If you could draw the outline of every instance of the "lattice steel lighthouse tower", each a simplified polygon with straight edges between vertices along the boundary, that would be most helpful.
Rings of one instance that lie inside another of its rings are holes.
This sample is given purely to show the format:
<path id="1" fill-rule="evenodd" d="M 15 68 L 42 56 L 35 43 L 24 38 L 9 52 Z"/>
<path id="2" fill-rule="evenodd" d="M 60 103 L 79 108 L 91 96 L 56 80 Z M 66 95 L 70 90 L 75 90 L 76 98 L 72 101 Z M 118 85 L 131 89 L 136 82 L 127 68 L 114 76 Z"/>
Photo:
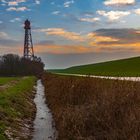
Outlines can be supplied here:
<path id="1" fill-rule="evenodd" d="M 27 19 L 24 24 L 25 33 L 24 48 L 24 55 L 23 53 L 24 57 L 24 58 L 33 60 L 34 58 L 34 53 L 32 40 L 31 29 L 31 25 L 29 20 Z"/>

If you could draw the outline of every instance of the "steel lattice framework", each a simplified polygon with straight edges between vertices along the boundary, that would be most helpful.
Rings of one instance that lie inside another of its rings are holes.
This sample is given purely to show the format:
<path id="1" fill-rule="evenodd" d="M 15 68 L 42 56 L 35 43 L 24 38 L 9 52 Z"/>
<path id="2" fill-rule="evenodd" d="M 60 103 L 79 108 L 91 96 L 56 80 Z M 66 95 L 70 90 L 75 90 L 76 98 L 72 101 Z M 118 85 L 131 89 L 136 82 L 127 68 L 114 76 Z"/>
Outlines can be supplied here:
<path id="1" fill-rule="evenodd" d="M 28 59 L 32 59 L 30 60 L 34 59 L 34 54 L 33 45 L 31 32 L 31 28 L 30 21 L 27 19 L 24 24 L 25 26 L 24 25 L 25 32 L 24 47 L 24 55 L 23 53 L 24 57 L 24 58 Z"/>

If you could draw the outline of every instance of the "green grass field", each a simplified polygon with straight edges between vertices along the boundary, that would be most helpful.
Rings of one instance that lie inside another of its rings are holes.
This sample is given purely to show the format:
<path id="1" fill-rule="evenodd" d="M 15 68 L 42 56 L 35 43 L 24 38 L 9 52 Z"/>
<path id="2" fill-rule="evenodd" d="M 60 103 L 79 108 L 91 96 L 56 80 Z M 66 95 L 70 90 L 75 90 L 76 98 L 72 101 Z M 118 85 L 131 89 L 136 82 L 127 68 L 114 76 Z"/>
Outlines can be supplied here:
<path id="1" fill-rule="evenodd" d="M 66 69 L 58 70 L 50 70 L 50 72 L 56 73 L 60 73 L 77 74 L 84 74 L 104 76 L 128 76 L 130 77 L 137 76 L 135 77 L 140 76 L 140 57 L 135 57 L 133 58 L 125 59 L 113 61 L 100 63 L 94 64 L 92 64 L 80 66 L 71 67 Z"/>
<path id="2" fill-rule="evenodd" d="M 18 136 L 18 130 L 20 133 L 20 126 L 19 124 L 21 123 L 20 120 L 27 119 L 31 118 L 33 115 L 33 110 L 32 106 L 31 101 L 30 101 L 33 95 L 32 90 L 35 83 L 36 79 L 35 77 L 19 77 L 17 78 L 0 78 L 0 140 L 7 140 L 7 138 L 5 135 L 5 131 L 11 128 L 13 131 L 14 136 L 15 134 L 15 138 L 17 134 Z"/>
<path id="3" fill-rule="evenodd" d="M 13 77 L 1 77 L 0 80 L 0 86 L 3 85 L 4 85 L 11 82 L 11 81 L 15 81 L 16 79 L 16 81 L 20 79 L 20 77 L 15 77 L 17 78 Z"/>

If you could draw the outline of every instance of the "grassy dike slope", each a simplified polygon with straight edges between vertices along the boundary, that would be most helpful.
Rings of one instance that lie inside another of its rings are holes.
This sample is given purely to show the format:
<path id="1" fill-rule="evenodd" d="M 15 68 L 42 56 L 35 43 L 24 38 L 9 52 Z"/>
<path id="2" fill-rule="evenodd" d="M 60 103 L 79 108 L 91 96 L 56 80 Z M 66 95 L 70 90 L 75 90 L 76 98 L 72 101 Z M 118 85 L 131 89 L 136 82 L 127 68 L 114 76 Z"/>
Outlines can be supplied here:
<path id="1" fill-rule="evenodd" d="M 36 78 L 34 77 L 26 77 L 20 78 L 22 77 L 18 78 L 0 78 L 0 140 L 6 140 L 9 138 L 13 138 L 14 140 L 18 139 L 23 140 L 27 140 L 29 139 L 32 126 L 32 124 L 31 124 L 33 117 L 34 119 L 35 107 L 33 101 L 34 94 L 32 91 L 35 84 Z"/>
<path id="2" fill-rule="evenodd" d="M 61 70 L 49 70 L 52 72 L 57 73 L 61 73 L 78 74 L 89 74 L 103 76 L 132 76 L 130 77 L 135 76 L 140 76 L 140 57 L 137 57 L 133 58 L 125 59 L 113 61 L 100 63 L 87 65 L 79 66 L 77 66 Z"/>

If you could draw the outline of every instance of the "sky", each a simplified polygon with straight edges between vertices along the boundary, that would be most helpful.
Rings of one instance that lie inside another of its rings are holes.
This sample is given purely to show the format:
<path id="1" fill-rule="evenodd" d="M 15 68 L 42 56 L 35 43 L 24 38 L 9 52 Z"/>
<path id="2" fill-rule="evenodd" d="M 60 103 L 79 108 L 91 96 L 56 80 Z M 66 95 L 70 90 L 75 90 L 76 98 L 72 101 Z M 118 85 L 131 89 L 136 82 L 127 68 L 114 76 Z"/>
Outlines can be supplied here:
<path id="1" fill-rule="evenodd" d="M 35 55 L 41 57 L 43 61 L 46 65 L 45 67 L 49 69 L 62 68 L 70 67 L 70 66 L 87 64 L 91 63 L 95 63 L 112 60 L 136 56 L 140 55 L 140 0 L 0 0 L 0 55 L 10 53 L 19 54 L 21 57 L 23 54 L 24 30 L 23 25 L 25 20 L 28 19 L 31 21 L 32 31 L 32 35 L 34 46 Z"/>

